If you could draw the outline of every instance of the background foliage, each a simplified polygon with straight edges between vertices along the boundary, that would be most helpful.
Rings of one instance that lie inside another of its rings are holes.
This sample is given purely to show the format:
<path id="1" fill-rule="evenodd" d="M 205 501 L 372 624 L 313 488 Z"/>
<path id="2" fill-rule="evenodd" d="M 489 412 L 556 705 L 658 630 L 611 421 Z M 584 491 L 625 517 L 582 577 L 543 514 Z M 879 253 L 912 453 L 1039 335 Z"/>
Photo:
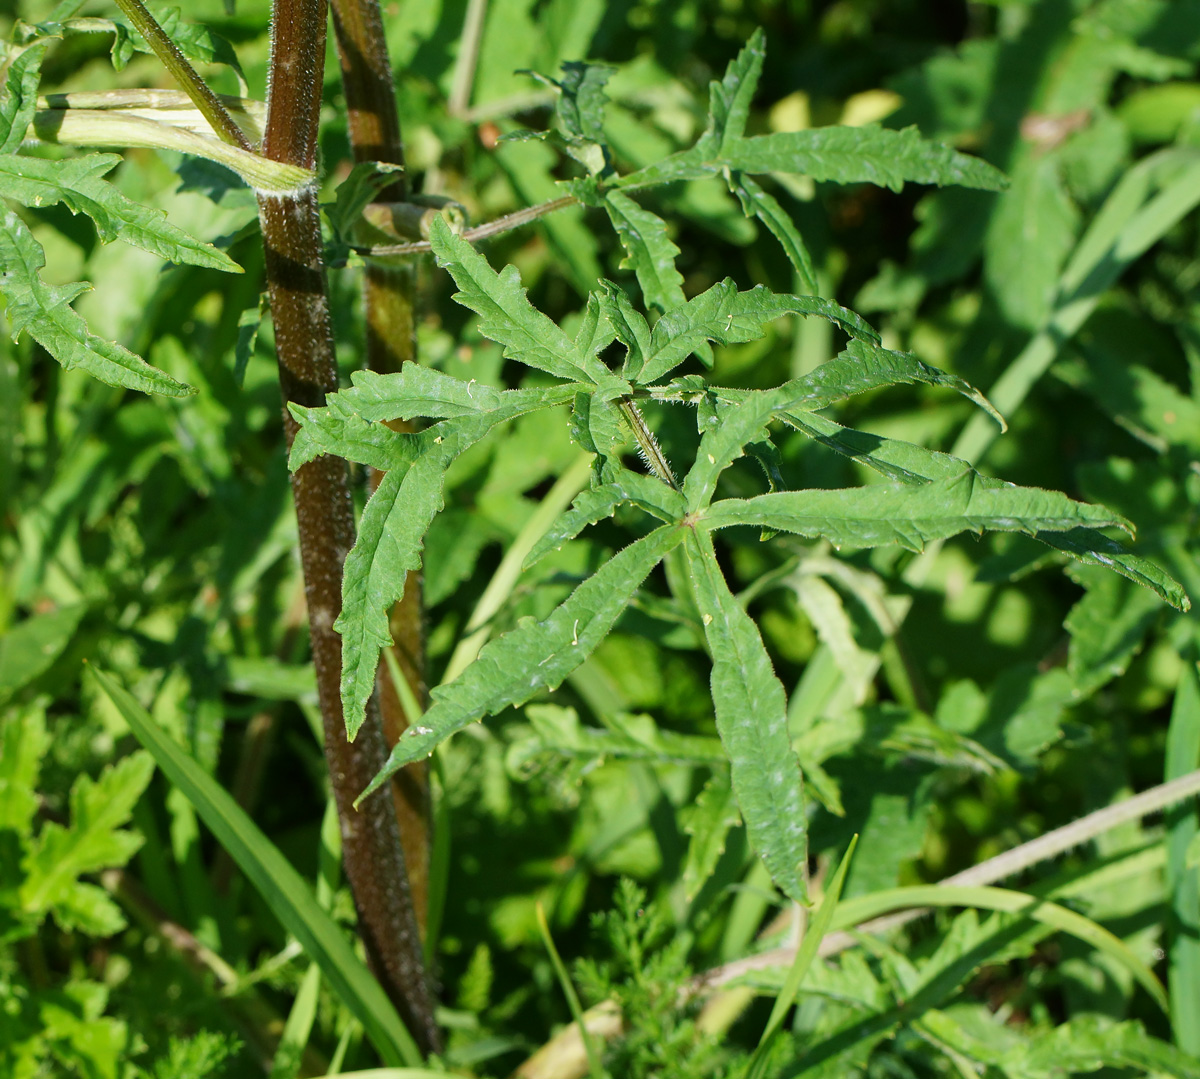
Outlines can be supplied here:
<path id="1" fill-rule="evenodd" d="M 966 398 L 928 385 L 896 387 L 842 401 L 814 418 L 968 457 L 986 473 L 1105 505 L 1137 526 L 1137 550 L 1194 592 L 1200 357 L 1195 311 L 1200 5 L 1162 0 L 977 4 L 857 1 L 749 4 L 499 0 L 488 7 L 473 82 L 455 62 L 467 4 L 384 5 L 412 176 L 485 220 L 556 195 L 581 170 L 549 144 L 497 136 L 549 126 L 556 95 L 519 68 L 562 79 L 561 62 L 594 57 L 612 64 L 605 129 L 611 162 L 627 175 L 692 145 L 707 124 L 707 88 L 761 25 L 768 50 L 746 129 L 752 135 L 879 121 L 976 153 L 1011 178 L 1005 192 L 828 183 L 777 173 L 761 185 L 797 223 L 812 258 L 809 272 L 718 182 L 688 179 L 638 196 L 670 222 L 678 272 L 658 301 L 624 264 L 620 222 L 578 206 L 487 244 L 491 266 L 516 265 L 534 306 L 573 334 L 601 276 L 660 307 L 731 277 L 740 290 L 803 291 L 803 279 L 872 320 L 884 340 L 991 394 L 1011 425 L 997 440 Z M 0 340 L 0 703 L 4 727 L 0 785 L 0 1071 L 89 1075 L 329 1074 L 377 1063 L 351 998 L 331 985 L 199 822 L 192 801 L 132 749 L 137 705 L 225 787 L 316 889 L 318 907 L 344 925 L 354 914 L 337 874 L 279 417 L 252 195 L 216 165 L 135 149 L 108 176 L 116 190 L 226 253 L 246 271 L 163 263 L 152 249 L 114 242 L 66 205 L 22 205 L 17 223 L 45 248 L 47 285 L 95 282 L 73 305 L 95 335 L 121 343 L 197 394 L 146 398 L 61 369 L 27 336 Z M 899 886 L 936 880 L 1200 764 L 1195 622 L 1128 580 L 1012 535 L 958 538 L 923 556 L 888 547 L 859 553 L 744 528 L 720 534 L 719 565 L 759 625 L 787 696 L 787 726 L 807 779 L 811 898 L 819 900 L 855 833 L 839 913 Z M 545 938 L 569 961 L 585 1007 L 617 1000 L 627 1026 L 595 1051 L 613 1076 L 743 1075 L 787 972 L 777 963 L 679 1008 L 691 975 L 785 941 L 792 910 L 749 850 L 717 751 L 703 630 L 671 555 L 593 654 L 557 691 L 464 732 L 438 750 L 438 820 L 448 874 L 435 951 L 449 1042 L 444 1065 L 463 1074 L 507 1075 L 571 1016 Z M 1194 811 L 1176 808 L 1164 820 L 1123 824 L 1049 870 L 1007 883 L 1053 897 L 1114 935 L 1068 935 L 1011 912 L 947 912 L 808 968 L 786 1038 L 770 1038 L 751 1066 L 789 1075 L 1199 1074 L 1200 946 L 1178 927 L 1198 924 Z M 529 413 L 468 448 L 447 472 L 446 503 L 424 543 L 432 683 L 461 670 L 487 638 L 549 612 L 643 527 L 625 507 L 516 575 L 512 557 L 546 528 L 543 499 L 563 510 L 588 479 L 563 411 Z M 452 297 L 448 275 L 420 262 L 422 362 L 481 388 L 537 387 Z M 757 339 L 713 347 L 713 383 L 758 390 L 808 375 L 845 344 L 824 319 L 779 318 Z M 41 92 L 167 84 L 157 62 L 99 23 L 48 39 Z M 205 68 L 216 90 L 264 98 L 267 4 L 195 2 L 185 14 L 233 44 L 240 65 Z M 873 482 L 867 469 L 798 433 L 779 435 L 779 465 L 796 486 L 827 489 Z M 348 374 L 360 335 L 355 258 L 332 246 L 335 325 Z M 323 201 L 350 172 L 336 63 L 327 64 Z M 650 419 L 668 459 L 690 460 L 696 444 L 694 413 L 656 405 Z M 756 464 L 743 460 L 725 474 L 723 494 L 748 498 L 762 489 Z M 118 702 L 82 674 L 84 659 L 115 675 L 135 700 Z M 8 7 L 8 22 L 47 20 L 52 4 Z M 1138 976 L 1148 966 L 1170 989 L 1166 1011 Z M 504 602 L 475 606 L 493 580 Z"/>

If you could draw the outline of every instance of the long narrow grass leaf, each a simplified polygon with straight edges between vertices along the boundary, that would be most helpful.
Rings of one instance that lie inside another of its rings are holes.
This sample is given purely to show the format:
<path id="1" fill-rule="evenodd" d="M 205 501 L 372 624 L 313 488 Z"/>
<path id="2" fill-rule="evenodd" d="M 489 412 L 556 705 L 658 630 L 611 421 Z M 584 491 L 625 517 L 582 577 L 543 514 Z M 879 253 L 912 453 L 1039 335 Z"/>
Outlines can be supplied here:
<path id="1" fill-rule="evenodd" d="M 829 930 L 840 899 L 845 880 L 858 840 L 855 834 L 830 881 L 820 905 L 808 926 L 782 988 L 776 998 L 766 1025 L 746 1073 L 747 1079 L 761 1079 L 765 1074 L 770 1046 L 788 1011 L 794 1002 L 810 965 L 817 956 L 821 941 Z"/>
<path id="2" fill-rule="evenodd" d="M 92 666 L 88 672 L 95 685 L 114 706 L 145 748 L 150 752 L 170 782 L 182 792 L 289 933 L 295 936 L 308 956 L 316 963 L 344 1004 L 360 1022 L 378 1051 L 388 1063 L 418 1065 L 421 1059 L 418 1048 L 377 981 L 353 951 L 341 929 L 317 903 L 307 883 L 232 798 L 208 773 L 163 731 L 150 715 L 109 676 Z"/>

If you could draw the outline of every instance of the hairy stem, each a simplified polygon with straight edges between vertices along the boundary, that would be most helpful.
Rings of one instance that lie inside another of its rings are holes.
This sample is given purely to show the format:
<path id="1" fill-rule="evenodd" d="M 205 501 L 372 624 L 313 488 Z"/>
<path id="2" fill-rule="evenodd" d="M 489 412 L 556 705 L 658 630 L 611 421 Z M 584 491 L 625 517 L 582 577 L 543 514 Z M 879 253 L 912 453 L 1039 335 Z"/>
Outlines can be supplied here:
<path id="1" fill-rule="evenodd" d="M 355 160 L 404 165 L 404 152 L 383 25 L 377 0 L 332 0 L 333 20 L 349 115 L 350 138 Z M 414 303 L 415 284 L 412 267 L 370 264 L 364 273 L 364 304 L 366 328 L 366 367 L 379 372 L 393 372 L 416 358 Z M 402 598 L 393 608 L 389 619 L 396 665 L 407 684 L 407 693 L 399 691 L 388 664 L 380 664 L 377 682 L 385 740 L 392 746 L 419 715 L 408 715 L 402 702 L 405 697 L 417 701 L 422 710 L 427 704 L 422 593 L 419 574 L 408 573 Z M 428 762 L 413 763 L 395 775 L 391 785 L 409 877 L 409 886 L 418 927 L 423 934 L 427 922 L 431 841 L 431 812 Z M 397 202 L 406 201 L 408 185 L 402 174 L 380 197 Z M 371 480 L 373 490 L 383 475 L 373 470 Z"/>
<path id="2" fill-rule="evenodd" d="M 366 719 L 354 743 L 347 742 L 340 699 L 341 639 L 332 627 L 341 609 L 341 583 L 344 558 L 354 539 L 354 523 L 347 465 L 341 459 L 325 456 L 298 469 L 292 476 L 313 654 L 324 732 L 324 746 L 341 827 L 345 868 L 358 911 L 360 932 L 373 969 L 419 1043 L 426 1051 L 436 1049 L 438 1041 L 395 812 L 390 799 L 369 798 L 357 812 L 352 803 L 382 766 L 388 754 L 376 699 L 368 703 Z M 283 397 L 286 439 L 290 448 L 297 426 L 285 405 L 321 406 L 338 383 L 323 264 L 321 232 L 315 191 L 310 189 L 293 197 L 259 197 L 259 212 Z M 276 0 L 273 11 L 269 101 L 263 149 L 266 157 L 311 169 L 315 164 L 327 11 L 325 0 Z"/>
<path id="3" fill-rule="evenodd" d="M 254 149 L 246 136 L 216 95 L 201 78 L 140 0 L 116 0 L 119 7 L 204 116 L 221 139 L 245 151 Z"/>
<path id="4" fill-rule="evenodd" d="M 577 198 L 567 195 L 519 210 L 492 221 L 463 231 L 462 238 L 472 242 L 503 233 L 530 223 L 543 215 L 577 204 Z M 356 252 L 368 257 L 396 257 L 426 253 L 432 250 L 429 241 L 418 241 L 410 243 L 353 248 Z"/>

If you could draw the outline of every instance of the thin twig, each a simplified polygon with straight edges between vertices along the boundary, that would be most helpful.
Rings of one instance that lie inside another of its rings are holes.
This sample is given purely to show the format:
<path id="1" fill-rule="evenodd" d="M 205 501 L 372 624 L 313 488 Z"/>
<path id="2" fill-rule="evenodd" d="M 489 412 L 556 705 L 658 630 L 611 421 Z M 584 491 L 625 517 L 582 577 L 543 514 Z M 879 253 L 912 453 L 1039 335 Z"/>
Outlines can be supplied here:
<path id="1" fill-rule="evenodd" d="M 568 195 L 511 213 L 495 220 L 463 231 L 460 237 L 471 242 L 485 239 L 525 225 L 546 214 L 568 207 L 579 201 L 573 196 Z M 403 244 L 376 246 L 356 246 L 351 249 L 365 257 L 391 257 L 429 253 L 432 249 L 428 240 Z"/>
<path id="2" fill-rule="evenodd" d="M 1200 769 L 1099 810 L 939 882 L 939 886 L 987 886 L 1014 875 L 1090 841 L 1123 824 L 1155 813 L 1188 797 L 1200 794 Z M 706 972 L 697 979 L 698 986 L 710 991 L 752 970 L 789 965 L 795 957 L 795 947 L 784 947 L 732 962 Z M 878 933 L 904 925 L 928 913 L 930 908 L 915 908 L 868 921 L 856 927 L 856 933 Z M 822 939 L 819 954 L 824 958 L 856 945 L 857 938 L 849 932 L 836 932 Z"/>

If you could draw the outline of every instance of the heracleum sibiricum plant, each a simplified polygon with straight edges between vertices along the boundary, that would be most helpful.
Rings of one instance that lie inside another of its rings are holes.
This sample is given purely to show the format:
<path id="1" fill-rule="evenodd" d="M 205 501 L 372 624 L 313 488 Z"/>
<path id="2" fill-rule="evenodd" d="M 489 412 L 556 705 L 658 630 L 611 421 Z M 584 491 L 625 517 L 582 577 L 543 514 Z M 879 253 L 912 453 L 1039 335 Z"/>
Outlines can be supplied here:
<path id="1" fill-rule="evenodd" d="M 58 203 L 92 218 L 103 241 L 119 238 L 171 261 L 237 271 L 225 253 L 193 239 L 103 180 L 119 159 L 110 153 L 48 158 L 23 151 L 32 145 L 150 147 L 198 155 L 235 171 L 258 197 L 326 752 L 363 944 L 385 998 L 286 863 L 209 776 L 162 735 L 130 696 L 102 672 L 93 678 L 272 905 L 367 1031 L 384 1061 L 414 1065 L 441 1044 L 422 947 L 428 838 L 427 782 L 415 767 L 467 724 L 545 696 L 594 653 L 661 562 L 676 601 L 710 652 L 712 709 L 723 749 L 706 796 L 720 840 L 740 813 L 750 842 L 785 897 L 807 904 L 807 797 L 787 715 L 787 699 L 758 627 L 722 570 L 720 531 L 735 528 L 827 541 L 840 550 L 895 546 L 914 551 L 963 532 L 1022 532 L 1081 563 L 1104 566 L 1186 610 L 1184 591 L 1163 571 L 1098 530 L 1133 528 L 1105 507 L 987 477 L 958 457 L 842 426 L 822 412 L 837 401 L 892 385 L 921 383 L 962 393 L 1000 428 L 1004 421 L 978 389 L 906 352 L 891 349 L 861 316 L 823 297 L 800 230 L 756 176 L 793 172 L 829 183 L 932 184 L 1001 191 L 1005 178 L 985 162 L 921 138 L 915 128 L 837 127 L 754 136 L 745 132 L 767 45 L 759 30 L 711 88 L 706 129 L 692 147 L 624 175 L 616 171 L 604 128 L 606 67 L 571 61 L 548 83 L 556 93 L 556 129 L 509 136 L 547 141 L 579 166 L 556 200 L 492 226 L 465 229 L 457 207 L 439 211 L 409 193 L 379 10 L 373 0 L 332 3 L 357 167 L 330 212 L 333 251 L 362 257 L 367 327 L 363 366 L 348 389 L 338 388 L 315 181 L 326 11 L 324 0 L 277 0 L 268 104 L 212 95 L 188 60 L 237 62 L 227 45 L 197 29 L 156 20 L 138 0 L 118 0 L 126 22 L 76 18 L 81 2 L 61 3 L 42 24 L 19 24 L 7 54 L 0 110 L 0 195 L 28 208 Z M 591 461 L 590 484 L 529 543 L 527 567 L 614 513 L 641 521 L 634 539 L 582 581 L 546 618 L 526 621 L 486 644 L 477 635 L 447 679 L 424 699 L 417 587 L 423 539 L 443 504 L 446 473 L 467 450 L 507 423 L 553 408 Z M 575 201 L 608 218 L 637 284 L 597 280 L 572 334 L 532 305 L 513 266 L 497 271 L 475 242 Z M 636 196 L 658 186 L 704 180 L 722 184 L 780 242 L 798 281 L 795 295 L 723 281 L 689 297 L 668 226 Z M 15 336 L 26 332 L 63 365 L 131 390 L 185 397 L 191 389 L 118 345 L 93 336 L 70 304 L 87 286 L 43 283 L 44 253 L 19 214 L 9 209 L 0 230 L 1 287 Z M 458 302 L 479 316 L 478 329 L 525 369 L 504 389 L 413 362 L 412 260 L 426 251 L 455 280 Z M 39 65 L 52 43 L 67 34 L 113 32 L 115 59 L 144 46 L 162 58 L 182 90 L 38 96 Z M 773 320 L 794 317 L 830 321 L 847 343 L 809 374 L 768 390 L 723 388 L 708 377 L 715 347 L 758 341 Z M 805 488 L 771 440 L 782 425 L 883 475 L 882 482 L 844 489 Z M 836 913 L 844 861 L 778 1001 L 748 1074 L 764 1074 L 773 1037 Z M 663 408 L 694 408 L 696 439 L 669 460 L 654 432 Z M 397 609 L 407 612 L 409 668 L 390 678 L 379 659 L 394 642 Z M 722 476 L 743 455 L 762 465 L 761 494 L 727 490 Z M 346 461 L 371 469 L 373 490 L 356 531 Z M 1116 945 L 1054 905 L 1040 917 L 1128 960 Z M 1023 911 L 1018 901 L 981 894 L 960 901 L 996 910 Z M 407 216 L 426 233 L 390 238 L 379 226 Z M 818 1049 L 811 1066 L 840 1053 L 836 1037 Z M 376 795 L 406 769 L 410 790 Z M 926 979 L 935 988 L 953 965 L 952 955 Z M 1158 982 L 1128 959 L 1142 985 Z M 862 1033 L 863 1045 L 894 1020 Z"/>

